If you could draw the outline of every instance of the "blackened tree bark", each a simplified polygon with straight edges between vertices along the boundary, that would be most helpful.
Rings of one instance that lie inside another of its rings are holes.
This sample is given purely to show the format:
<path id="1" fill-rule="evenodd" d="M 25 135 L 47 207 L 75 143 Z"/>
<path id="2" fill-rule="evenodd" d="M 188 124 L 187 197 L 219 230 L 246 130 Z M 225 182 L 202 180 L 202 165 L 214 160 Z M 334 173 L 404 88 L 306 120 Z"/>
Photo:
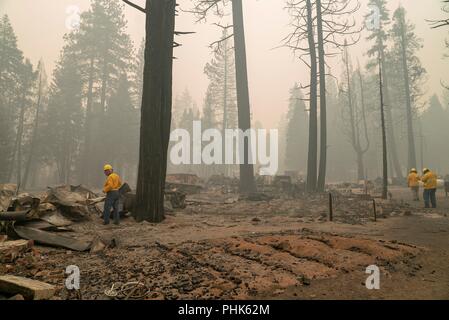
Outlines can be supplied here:
<path id="1" fill-rule="evenodd" d="M 327 121 L 326 98 L 326 79 L 325 56 L 323 29 L 323 22 L 322 13 L 321 0 L 316 0 L 317 24 L 318 48 L 319 74 L 320 96 L 320 152 L 319 169 L 317 185 L 317 190 L 324 193 L 326 176 L 327 154 Z"/>
<path id="2" fill-rule="evenodd" d="M 234 35 L 235 57 L 236 77 L 237 94 L 238 114 L 238 121 L 239 129 L 245 132 L 251 128 L 250 108 L 248 82 L 247 67 L 246 54 L 245 35 L 244 30 L 242 0 L 233 0 L 232 3 L 233 21 Z M 245 138 L 244 147 L 244 162 L 240 166 L 240 192 L 245 193 L 254 192 L 256 188 L 254 177 L 254 172 L 253 165 L 249 161 L 250 143 L 255 143 Z"/>
<path id="3" fill-rule="evenodd" d="M 310 66 L 311 70 L 310 77 L 310 105 L 309 128 L 308 162 L 307 165 L 307 192 L 315 192 L 317 188 L 317 142 L 318 144 L 317 129 L 317 61 L 316 46 L 314 36 L 314 30 L 312 10 L 312 5 L 310 0 L 306 0 L 307 14 L 308 41 L 310 54 Z"/>
<path id="4" fill-rule="evenodd" d="M 350 37 L 353 45 L 359 39 L 352 37 L 358 35 L 361 30 L 355 30 L 356 23 L 352 18 L 361 5 L 357 4 L 351 8 L 351 1 L 315 0 L 305 0 L 301 1 L 287 0 L 287 7 L 295 20 L 292 24 L 293 30 L 291 34 L 285 38 L 287 47 L 302 53 L 298 56 L 311 70 L 309 103 L 310 107 L 309 128 L 309 139 L 307 173 L 307 192 L 325 191 L 327 159 L 327 121 L 326 98 L 326 54 L 332 57 L 333 53 L 326 53 L 325 47 L 340 49 L 343 47 L 342 38 Z M 320 85 L 320 152 L 319 169 L 318 163 L 318 81 Z M 308 46 L 302 45 L 302 42 L 307 40 Z M 315 26 L 317 34 L 315 38 Z M 319 67 L 317 70 L 317 62 Z"/>
<path id="5" fill-rule="evenodd" d="M 379 80 L 380 100 L 381 118 L 382 138 L 383 172 L 383 179 L 382 198 L 387 200 L 388 194 L 388 165 L 387 144 L 386 131 L 385 118 L 384 95 L 383 88 L 382 65 L 380 55 L 379 56 Z"/>
<path id="6" fill-rule="evenodd" d="M 172 93 L 173 43 L 174 37 L 176 0 L 146 0 L 146 35 L 145 58 L 141 118 L 139 165 L 134 216 L 137 221 L 161 222 L 164 218 L 164 194 L 167 164 L 167 154 L 169 141 L 171 117 Z"/>

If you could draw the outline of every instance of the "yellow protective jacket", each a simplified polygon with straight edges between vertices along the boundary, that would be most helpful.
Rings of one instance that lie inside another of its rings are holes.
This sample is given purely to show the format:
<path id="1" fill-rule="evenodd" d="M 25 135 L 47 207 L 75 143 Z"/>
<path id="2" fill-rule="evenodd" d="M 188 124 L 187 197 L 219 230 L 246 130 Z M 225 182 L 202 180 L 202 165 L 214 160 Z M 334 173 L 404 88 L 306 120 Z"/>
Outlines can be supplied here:
<path id="1" fill-rule="evenodd" d="M 437 187 L 437 175 L 430 171 L 423 175 L 421 179 L 424 184 L 424 189 L 436 189 Z"/>
<path id="2" fill-rule="evenodd" d="M 107 178 L 104 185 L 103 192 L 106 193 L 107 193 L 114 190 L 118 190 L 121 186 L 122 185 L 120 177 L 115 173 L 111 173 Z"/>
<path id="3" fill-rule="evenodd" d="M 413 187 L 418 187 L 419 185 L 420 178 L 418 174 L 413 172 L 408 175 L 408 185 L 410 188 Z"/>

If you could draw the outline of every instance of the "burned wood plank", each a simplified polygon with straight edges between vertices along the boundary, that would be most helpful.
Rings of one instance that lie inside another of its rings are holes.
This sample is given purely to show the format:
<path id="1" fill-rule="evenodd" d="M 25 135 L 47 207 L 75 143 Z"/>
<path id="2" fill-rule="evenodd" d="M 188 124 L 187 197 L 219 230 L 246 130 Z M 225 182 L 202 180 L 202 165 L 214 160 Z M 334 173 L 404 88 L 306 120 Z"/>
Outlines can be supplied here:
<path id="1" fill-rule="evenodd" d="M 14 231 L 22 238 L 26 239 L 33 240 L 37 243 L 56 247 L 60 247 L 82 252 L 87 250 L 91 247 L 91 242 L 82 241 L 73 238 L 52 233 L 36 229 L 30 228 L 23 226 L 14 226 Z"/>

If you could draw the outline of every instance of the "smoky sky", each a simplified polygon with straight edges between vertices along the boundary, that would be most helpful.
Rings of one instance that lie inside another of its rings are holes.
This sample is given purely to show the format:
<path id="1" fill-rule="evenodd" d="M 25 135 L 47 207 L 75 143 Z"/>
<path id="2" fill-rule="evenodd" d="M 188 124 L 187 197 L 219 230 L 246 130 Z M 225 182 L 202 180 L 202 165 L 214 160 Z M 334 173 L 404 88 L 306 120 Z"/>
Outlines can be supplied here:
<path id="1" fill-rule="evenodd" d="M 288 13 L 285 9 L 285 0 L 244 0 L 244 11 L 251 107 L 253 120 L 260 121 L 265 128 L 276 128 L 282 113 L 287 111 L 289 94 L 289 90 L 295 83 L 308 84 L 309 74 L 307 67 L 294 57 L 289 49 L 280 47 L 282 40 L 290 31 Z M 66 27 L 66 21 L 69 15 L 66 10 L 71 5 L 77 6 L 83 11 L 89 9 L 90 0 L 0 0 L 0 14 L 8 14 L 19 40 L 19 47 L 34 64 L 42 57 L 46 65 L 47 73 L 51 73 L 63 44 L 63 35 L 69 31 Z M 187 88 L 201 109 L 205 92 L 209 81 L 203 71 L 206 63 L 211 60 L 212 54 L 209 44 L 219 38 L 221 30 L 211 24 L 218 21 L 214 16 L 202 23 L 196 23 L 192 14 L 181 11 L 192 9 L 192 0 L 179 0 L 181 10 L 177 18 L 176 29 L 180 31 L 194 31 L 195 34 L 178 37 L 176 41 L 182 43 L 181 47 L 175 49 L 174 76 L 174 95 L 180 93 Z M 423 41 L 423 48 L 419 55 L 428 73 L 428 80 L 425 87 L 426 98 L 435 93 L 441 95 L 443 91 L 440 81 L 449 82 L 449 59 L 444 59 L 445 49 L 444 39 L 449 38 L 449 28 L 431 29 L 426 19 L 436 19 L 445 17 L 440 0 L 390 0 L 388 4 L 391 16 L 400 3 L 407 11 L 408 17 L 416 26 L 416 33 Z M 145 20 L 142 13 L 127 6 L 125 14 L 128 20 L 128 30 L 136 46 L 138 46 L 144 34 Z M 362 67 L 366 62 L 365 52 L 370 45 L 365 41 L 365 31 L 359 43 L 350 49 L 354 61 L 360 60 Z M 339 77 L 342 72 L 340 56 L 329 60 L 332 74 Z M 360 9 L 356 16 L 358 22 L 363 24 L 363 16 L 369 12 L 367 6 L 368 0 L 362 0 Z M 139 5 L 144 5 L 145 0 L 135 0 Z"/>

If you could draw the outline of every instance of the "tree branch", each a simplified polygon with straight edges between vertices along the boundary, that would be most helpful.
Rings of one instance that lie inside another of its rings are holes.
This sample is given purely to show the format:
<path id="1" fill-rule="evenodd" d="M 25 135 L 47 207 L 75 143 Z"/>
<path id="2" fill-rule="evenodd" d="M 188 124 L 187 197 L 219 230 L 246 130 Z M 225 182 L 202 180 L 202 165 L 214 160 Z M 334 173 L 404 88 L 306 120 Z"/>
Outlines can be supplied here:
<path id="1" fill-rule="evenodd" d="M 128 0 L 122 0 L 123 2 L 140 11 L 144 13 L 147 13 L 146 9 L 142 8 L 141 6 L 137 5 L 132 2 Z"/>

